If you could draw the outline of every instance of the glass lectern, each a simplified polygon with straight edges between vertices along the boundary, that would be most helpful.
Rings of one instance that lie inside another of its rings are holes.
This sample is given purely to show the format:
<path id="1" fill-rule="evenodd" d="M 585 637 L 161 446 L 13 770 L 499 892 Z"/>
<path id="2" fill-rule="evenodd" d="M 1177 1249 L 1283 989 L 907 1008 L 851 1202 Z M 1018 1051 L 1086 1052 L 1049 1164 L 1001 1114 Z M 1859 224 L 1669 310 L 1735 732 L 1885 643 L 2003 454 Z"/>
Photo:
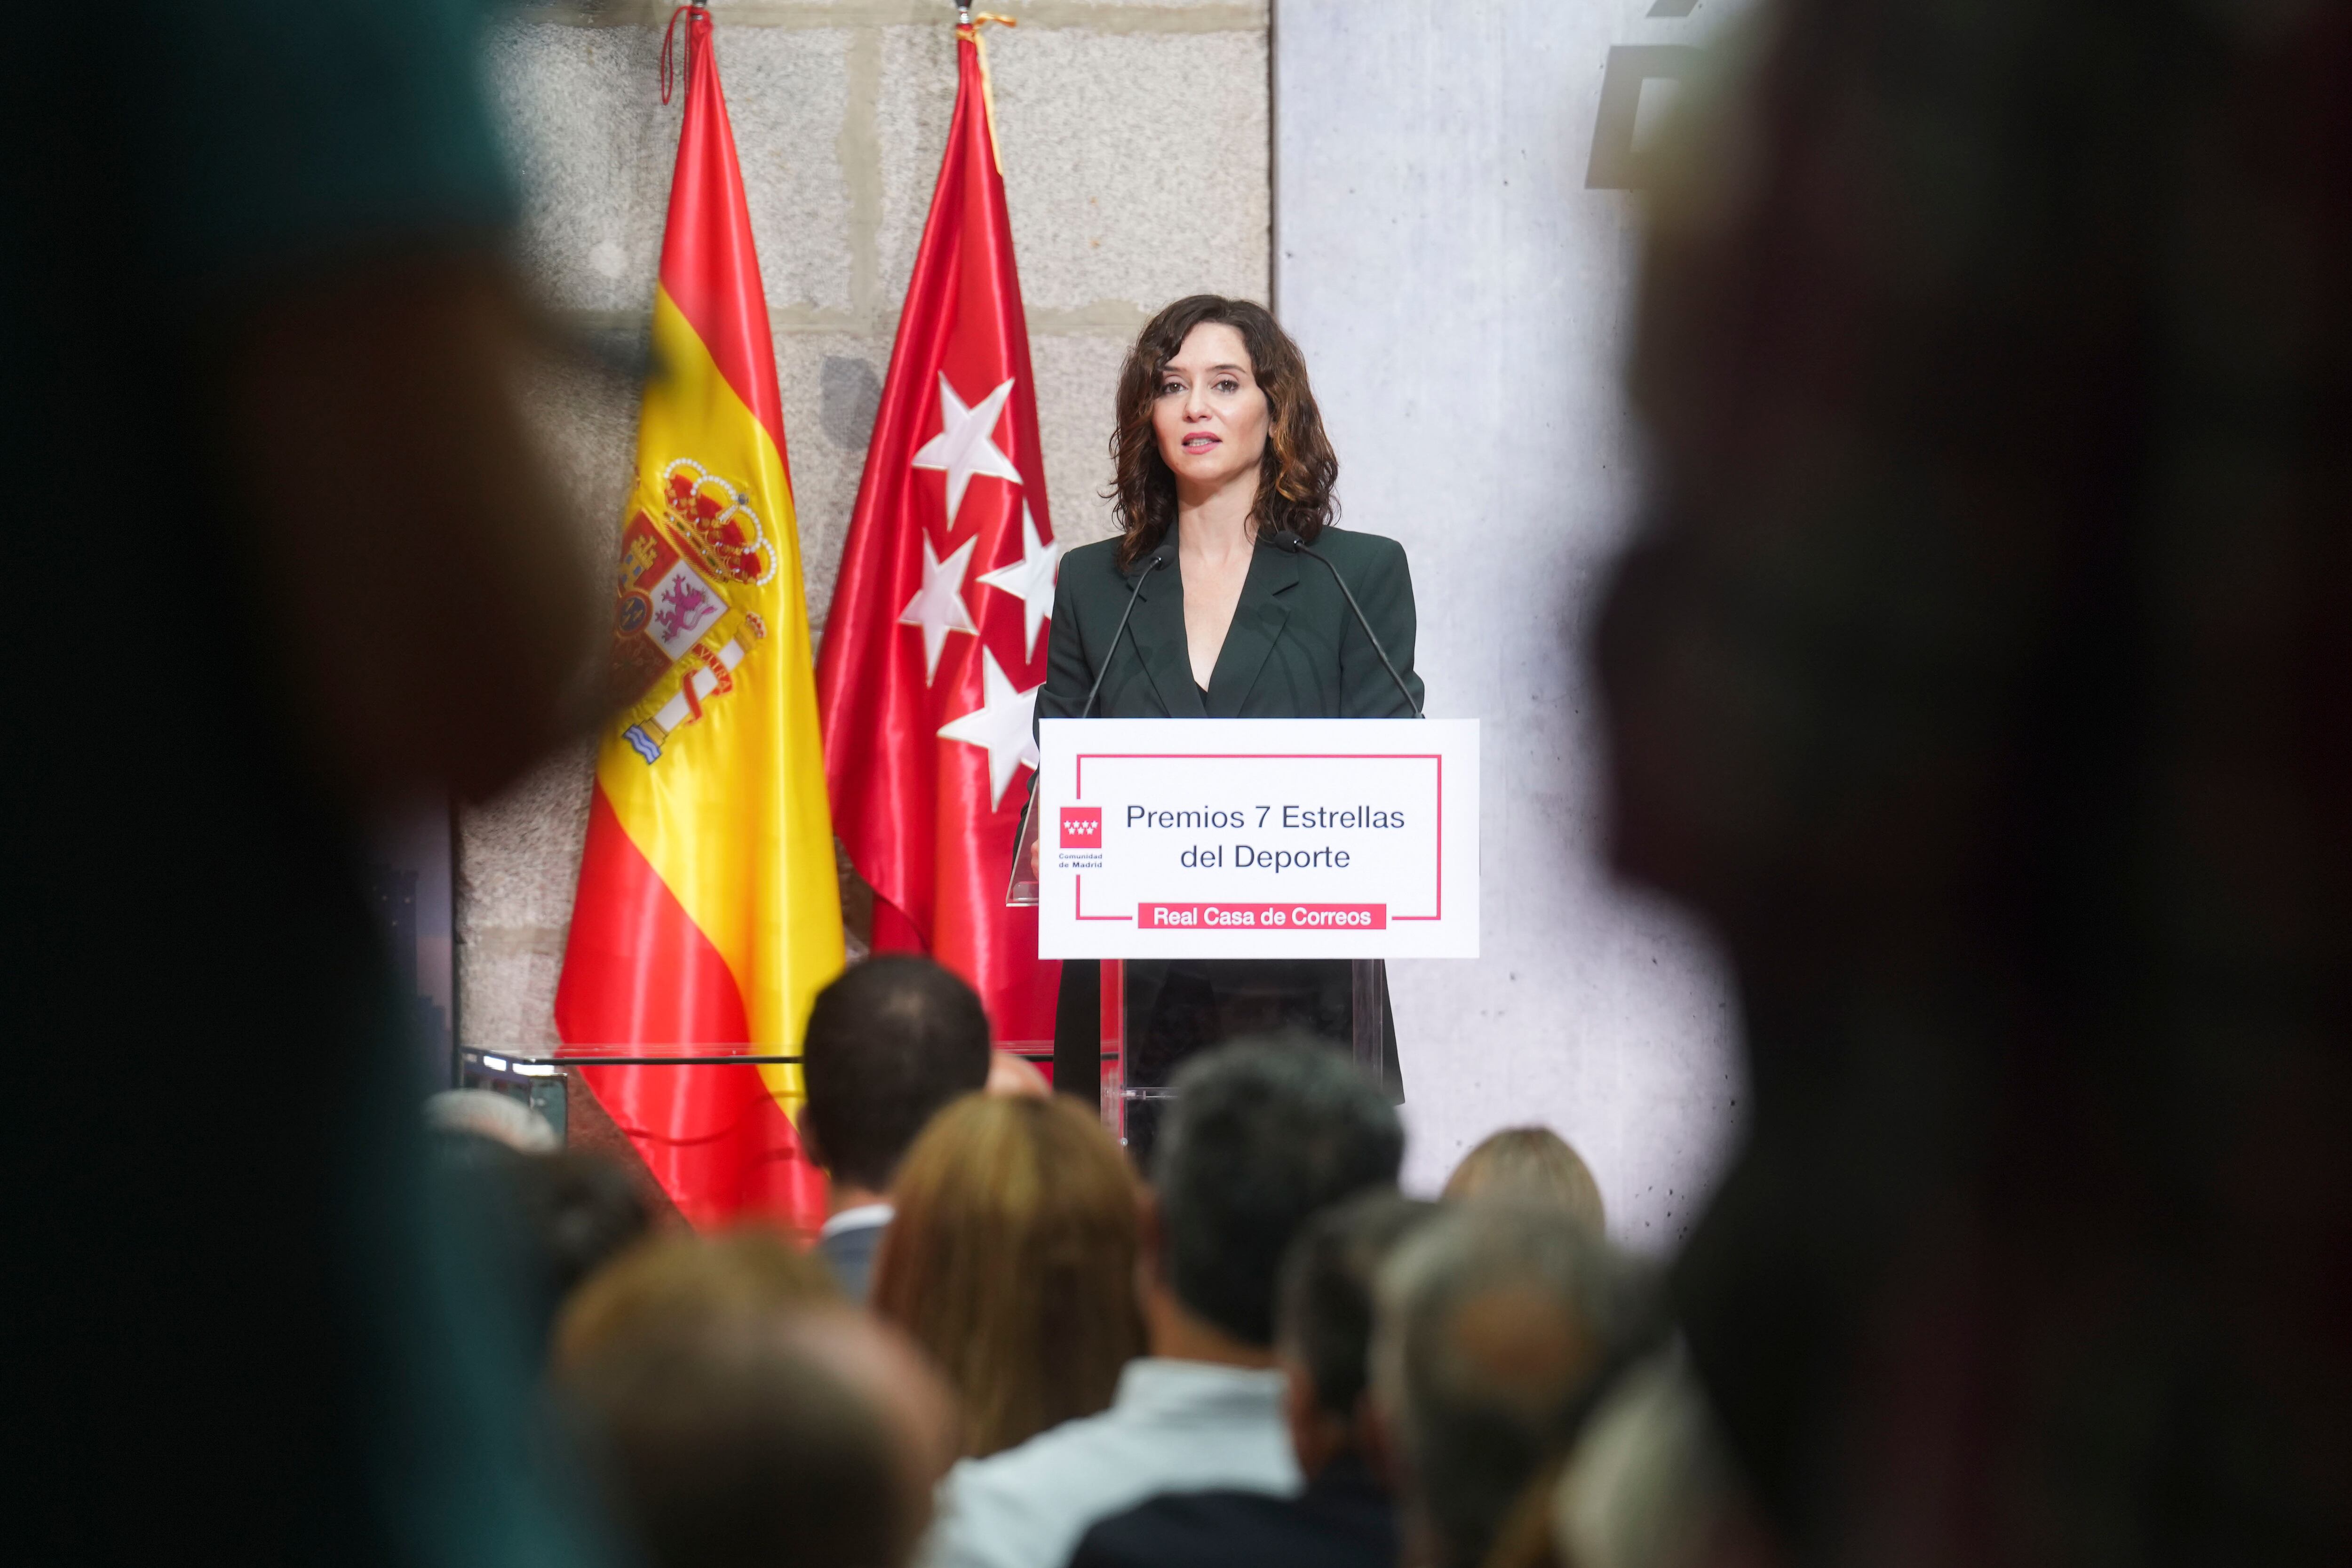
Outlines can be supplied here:
<path id="1" fill-rule="evenodd" d="M 560 1139 L 568 1137 L 569 1069 L 591 1067 L 751 1067 L 799 1064 L 803 1058 L 758 1045 L 669 1044 L 563 1044 L 537 1042 L 522 1044 L 483 1044 L 462 1046 L 456 1050 L 458 1088 L 492 1089 L 521 1101 L 548 1120 Z"/>
<path id="2" fill-rule="evenodd" d="M 1156 1139 L 1159 1120 L 1173 1098 L 1171 1080 L 1189 1057 L 1223 1040 L 1242 1036 L 1293 1031 L 1307 1034 L 1350 1051 L 1359 1068 L 1375 1079 L 1383 1075 L 1387 1014 L 1381 963 L 1375 960 L 1109 960 L 1101 963 L 1102 1111 L 1105 1123 L 1139 1162 L 1147 1158 Z"/>

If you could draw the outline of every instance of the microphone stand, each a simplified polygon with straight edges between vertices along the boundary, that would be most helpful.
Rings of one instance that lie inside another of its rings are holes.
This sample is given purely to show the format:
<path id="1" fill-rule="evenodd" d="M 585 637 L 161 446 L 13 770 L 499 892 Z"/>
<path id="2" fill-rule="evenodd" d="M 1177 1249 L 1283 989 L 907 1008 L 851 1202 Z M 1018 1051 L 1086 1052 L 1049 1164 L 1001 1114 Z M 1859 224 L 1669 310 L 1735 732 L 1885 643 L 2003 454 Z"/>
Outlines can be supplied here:
<path id="1" fill-rule="evenodd" d="M 1110 663 L 1139 600 L 1141 590 L 1152 574 L 1168 564 L 1171 555 L 1170 547 L 1164 543 L 1155 548 L 1139 573 L 1123 612 L 1078 717 L 1084 719 L 1090 717 Z M 1035 794 L 1040 781 L 1040 773 L 1033 769 L 1032 780 L 1016 835 L 1013 876 L 1016 884 L 1021 875 L 1020 847 L 1030 841 Z"/>
<path id="2" fill-rule="evenodd" d="M 1095 680 L 1078 716 L 1081 720 L 1089 717 L 1112 658 L 1138 602 L 1143 586 L 1152 574 L 1168 563 L 1170 553 L 1168 547 L 1164 544 L 1155 548 L 1148 558 L 1130 592 L 1130 597 L 1115 631 L 1113 640 L 1106 652 Z"/>

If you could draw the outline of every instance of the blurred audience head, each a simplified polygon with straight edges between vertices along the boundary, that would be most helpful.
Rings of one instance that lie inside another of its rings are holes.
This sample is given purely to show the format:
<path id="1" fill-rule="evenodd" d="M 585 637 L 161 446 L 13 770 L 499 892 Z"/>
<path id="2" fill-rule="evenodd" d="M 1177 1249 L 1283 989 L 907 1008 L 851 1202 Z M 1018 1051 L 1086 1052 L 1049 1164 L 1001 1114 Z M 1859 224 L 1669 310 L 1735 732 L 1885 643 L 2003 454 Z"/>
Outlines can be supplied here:
<path id="1" fill-rule="evenodd" d="M 513 1096 L 481 1088 L 443 1090 L 428 1097 L 425 1103 L 425 1121 L 432 1134 L 473 1136 L 522 1153 L 542 1153 L 557 1150 L 562 1142 L 551 1122 L 541 1113 Z"/>
<path id="2" fill-rule="evenodd" d="M 1381 1269 L 1372 1370 L 1376 1405 L 1410 1536 L 1436 1568 L 1475 1568 L 1487 1558 L 1507 1517 L 1544 1468 L 1566 1450 L 1598 1375 L 1640 1331 L 1642 1316 L 1633 1278 L 1600 1238 L 1555 1209 L 1484 1201 L 1448 1208 L 1407 1237 Z"/>
<path id="3" fill-rule="evenodd" d="M 1370 1461 L 1373 1438 L 1369 1430 L 1369 1365 L 1377 1275 L 1385 1260 L 1406 1236 L 1438 1211 L 1436 1205 L 1387 1191 L 1373 1190 L 1309 1219 L 1284 1259 L 1278 1288 L 1276 1331 L 1277 1359 L 1288 1381 L 1286 1407 L 1301 1473 L 1311 1479 L 1333 1459 L 1348 1453 Z"/>
<path id="4" fill-rule="evenodd" d="M 933 1113 L 961 1095 L 982 1089 L 990 1078 L 992 1057 L 988 1019 L 976 994 L 956 975 L 926 957 L 895 954 L 871 958 L 852 966 L 818 994 L 803 1045 L 805 1101 L 801 1126 L 812 1153 L 839 1186 L 878 1194 L 888 1187 L 898 1163 Z"/>
<path id="5" fill-rule="evenodd" d="M 541 1354 L 567 1299 L 586 1278 L 644 1236 L 654 1224 L 648 1199 L 628 1170 L 600 1154 L 554 1145 L 552 1130 L 544 1119 L 508 1097 L 475 1090 L 464 1099 L 446 1093 L 428 1101 L 429 1150 L 437 1197 L 450 1211 L 443 1216 L 479 1248 L 479 1266 L 503 1279 L 534 1357 Z M 484 1101 L 511 1109 L 510 1116 Z"/>
<path id="6" fill-rule="evenodd" d="M 608 1344 L 629 1341 L 677 1323 L 758 1317 L 841 1302 L 838 1289 L 824 1263 L 767 1228 L 749 1227 L 713 1235 L 671 1234 L 641 1242 L 591 1278 L 572 1295 L 556 1323 L 551 1359 L 559 1372 L 579 1364 Z"/>
<path id="7" fill-rule="evenodd" d="M 1062 1097 L 971 1095 L 940 1111 L 909 1150 L 891 1193 L 897 1211 L 877 1260 L 871 1300 L 875 1311 L 906 1330 L 946 1373 L 961 1400 L 962 1452 L 979 1458 L 1009 1447 L 1058 1423 L 1108 1407 L 1122 1366 L 1142 1350 L 1143 1335 L 1134 1293 L 1139 1230 L 1136 1184 L 1123 1154 L 1097 1118 Z"/>
<path id="8" fill-rule="evenodd" d="M 1045 1074 L 1028 1059 L 1011 1052 L 997 1049 L 992 1054 L 984 1089 L 991 1095 L 1040 1097 L 1051 1094 L 1051 1085 Z"/>
<path id="9" fill-rule="evenodd" d="M 615 1522 L 630 1538 L 648 1568 L 840 1568 L 841 1564 L 894 1568 L 908 1562 L 929 1521 L 930 1490 L 951 1457 L 950 1397 L 920 1358 L 891 1330 L 845 1306 L 796 1304 L 782 1309 L 666 1312 L 635 1321 L 593 1346 L 565 1370 L 561 1387 Z"/>
<path id="10" fill-rule="evenodd" d="M 1338 1049 L 1302 1036 L 1235 1041 L 1188 1061 L 1173 1080 L 1176 1096 L 1154 1154 L 1149 1291 L 1155 1336 L 1174 1311 L 1240 1347 L 1270 1351 L 1274 1339 L 1276 1279 L 1285 1253 L 1311 1215 L 1368 1188 L 1394 1186 L 1405 1142 L 1402 1124 L 1382 1089 Z"/>
<path id="11" fill-rule="evenodd" d="M 1443 1195 L 1447 1202 L 1486 1197 L 1559 1209 L 1597 1235 L 1605 1234 L 1605 1210 L 1596 1182 L 1577 1151 L 1548 1127 L 1534 1125 L 1497 1131 L 1480 1142 L 1458 1164 L 1444 1184 Z"/>
<path id="12" fill-rule="evenodd" d="M 1655 1352 L 1615 1379 L 1587 1418 L 1560 1476 L 1541 1502 L 1551 1560 L 1579 1568 L 1702 1568 L 1705 1564 L 1768 1563 L 1777 1561 L 1685 1349 L 1677 1343 Z"/>
<path id="13" fill-rule="evenodd" d="M 560 1304 L 591 1276 L 647 1234 L 653 1225 L 652 1210 L 638 1182 L 630 1171 L 611 1159 L 583 1151 L 566 1149 L 520 1161 L 517 1168 L 519 1207 L 544 1270 L 551 1302 Z"/>

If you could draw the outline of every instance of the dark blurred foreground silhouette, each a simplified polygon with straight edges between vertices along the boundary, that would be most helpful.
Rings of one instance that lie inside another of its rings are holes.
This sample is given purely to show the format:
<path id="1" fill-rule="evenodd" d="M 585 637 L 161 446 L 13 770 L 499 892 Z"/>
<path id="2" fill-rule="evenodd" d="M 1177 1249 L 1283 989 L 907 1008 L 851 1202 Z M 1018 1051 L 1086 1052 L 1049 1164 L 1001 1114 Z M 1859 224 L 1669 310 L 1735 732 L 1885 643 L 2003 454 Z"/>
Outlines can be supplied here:
<path id="1" fill-rule="evenodd" d="M 523 1418 L 534 1370 L 523 1310 L 491 1287 L 470 1226 L 427 1217 L 415 1052 L 353 873 L 358 824 L 411 792 L 492 789 L 583 719 L 601 606 L 575 533 L 542 481 L 515 395 L 530 330 L 500 257 L 511 201 L 476 87 L 467 0 L 133 1 L 22 34 L 0 110 L 0 465 L 16 487 L 6 526 L 8 665 L 19 681 L 7 771 L 9 1288 L 12 1541 L 27 1562 L 391 1563 L 582 1561 L 585 1552 L 533 1478 Z"/>
<path id="2" fill-rule="evenodd" d="M 1599 644 L 1614 739 L 1620 865 L 1704 910 L 1737 956 L 1756 1092 L 1750 1141 L 1677 1270 L 1678 1300 L 1699 1373 L 1776 1531 L 1802 1562 L 2342 1562 L 2352 1559 L 2352 12 L 2318 5 L 1866 4 L 1793 0 L 1756 30 L 1757 49 L 1657 210 L 1633 380 L 1656 446 L 1650 529 L 1617 581 Z"/>

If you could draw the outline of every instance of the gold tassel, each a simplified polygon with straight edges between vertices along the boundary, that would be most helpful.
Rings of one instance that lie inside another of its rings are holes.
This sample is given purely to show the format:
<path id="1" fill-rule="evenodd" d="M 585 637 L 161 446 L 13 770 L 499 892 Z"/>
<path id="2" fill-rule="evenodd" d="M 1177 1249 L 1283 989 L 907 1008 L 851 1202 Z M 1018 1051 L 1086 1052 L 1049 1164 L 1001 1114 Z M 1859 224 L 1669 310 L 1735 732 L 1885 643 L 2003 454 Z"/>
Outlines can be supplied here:
<path id="1" fill-rule="evenodd" d="M 992 155 L 1000 177 L 1003 176 L 1003 171 L 987 51 L 979 28 L 985 24 L 998 24 L 1011 28 L 1018 26 L 1016 18 L 998 14 L 982 12 L 971 14 L 970 26 L 958 26 L 959 35 L 969 38 L 974 43 L 982 79 L 983 100 L 992 142 Z"/>

